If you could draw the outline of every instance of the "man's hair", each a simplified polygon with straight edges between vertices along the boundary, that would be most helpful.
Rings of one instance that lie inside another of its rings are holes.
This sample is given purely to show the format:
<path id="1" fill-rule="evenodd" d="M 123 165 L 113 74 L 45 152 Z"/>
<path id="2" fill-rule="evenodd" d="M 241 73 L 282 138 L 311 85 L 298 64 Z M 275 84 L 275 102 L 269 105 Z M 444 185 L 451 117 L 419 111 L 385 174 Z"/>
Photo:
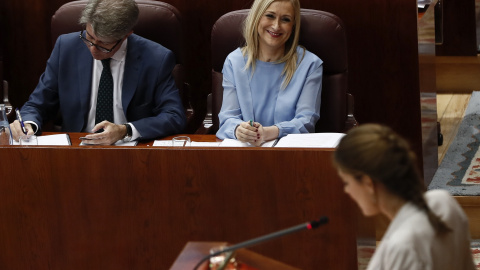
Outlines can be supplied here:
<path id="1" fill-rule="evenodd" d="M 79 23 L 85 26 L 88 22 L 92 27 L 95 35 L 99 37 L 106 38 L 121 39 L 132 30 L 138 19 L 139 11 L 137 4 L 134 0 L 90 0 L 83 11 Z"/>
<path id="2" fill-rule="evenodd" d="M 247 62 L 245 66 L 246 70 L 251 69 L 252 75 L 255 69 L 255 62 L 258 58 L 259 54 L 259 49 L 258 26 L 260 20 L 269 6 L 274 2 L 286 1 L 291 3 L 294 10 L 294 25 L 290 37 L 285 44 L 285 54 L 277 63 L 281 63 L 285 62 L 285 66 L 281 76 L 285 76 L 282 88 L 286 88 L 288 85 L 296 70 L 298 57 L 297 52 L 297 48 L 299 41 L 300 23 L 301 19 L 300 14 L 300 5 L 299 0 L 255 0 L 244 23 L 243 33 L 246 43 L 246 44 L 242 49 L 243 56 L 247 56 Z M 300 56 L 303 58 L 304 55 Z"/>

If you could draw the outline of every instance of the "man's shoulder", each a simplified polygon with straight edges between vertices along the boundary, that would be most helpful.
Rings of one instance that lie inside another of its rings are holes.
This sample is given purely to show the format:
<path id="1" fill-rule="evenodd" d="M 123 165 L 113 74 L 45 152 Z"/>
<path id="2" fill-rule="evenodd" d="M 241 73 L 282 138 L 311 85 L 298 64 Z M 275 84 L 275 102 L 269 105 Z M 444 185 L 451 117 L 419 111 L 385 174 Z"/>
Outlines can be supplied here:
<path id="1" fill-rule="evenodd" d="M 79 39 L 79 32 L 71 32 L 73 33 L 62 34 L 58 36 L 57 41 L 58 42 L 70 42 L 75 41 L 76 43 Z"/>

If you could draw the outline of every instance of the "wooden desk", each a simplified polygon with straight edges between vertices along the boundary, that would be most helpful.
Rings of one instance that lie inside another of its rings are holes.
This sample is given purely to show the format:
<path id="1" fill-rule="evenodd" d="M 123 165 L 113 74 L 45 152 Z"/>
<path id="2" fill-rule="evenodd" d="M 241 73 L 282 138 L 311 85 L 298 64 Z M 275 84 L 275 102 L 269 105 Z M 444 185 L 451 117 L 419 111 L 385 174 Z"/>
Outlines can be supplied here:
<path id="1" fill-rule="evenodd" d="M 0 190 L 0 263 L 4 269 L 165 269 L 170 266 L 188 241 L 226 241 L 236 243 L 314 219 L 324 215 L 329 217 L 330 223 L 313 231 L 304 231 L 250 248 L 254 252 L 302 269 L 356 269 L 355 217 L 358 209 L 343 191 L 343 186 L 331 164 L 332 150 L 323 149 L 207 148 L 158 148 L 143 144 L 136 147 L 92 146 L 76 146 L 75 140 L 80 134 L 71 134 L 72 146 L 27 148 L 10 146 L 0 148 L 2 154 Z M 194 140 L 216 140 L 212 137 L 188 135 Z"/>

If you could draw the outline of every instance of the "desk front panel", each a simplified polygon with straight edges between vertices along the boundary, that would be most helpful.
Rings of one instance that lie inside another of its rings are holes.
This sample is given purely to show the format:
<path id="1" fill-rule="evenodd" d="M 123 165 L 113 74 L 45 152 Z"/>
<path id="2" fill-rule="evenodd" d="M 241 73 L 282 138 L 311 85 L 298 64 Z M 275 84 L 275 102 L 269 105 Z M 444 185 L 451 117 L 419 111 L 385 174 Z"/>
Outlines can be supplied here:
<path id="1" fill-rule="evenodd" d="M 356 269 L 355 216 L 356 207 L 343 192 L 343 186 L 330 162 L 332 151 L 319 149 L 262 149 L 194 148 L 184 149 L 144 147 L 132 148 L 100 147 L 95 148 L 69 147 L 36 148 L 4 147 L 2 153 L 0 191 L 0 263 L 3 269 L 168 269 L 188 241 L 224 241 L 236 243 L 327 215 L 331 223 L 313 231 L 304 231 L 256 246 L 250 250 L 303 269 Z"/>

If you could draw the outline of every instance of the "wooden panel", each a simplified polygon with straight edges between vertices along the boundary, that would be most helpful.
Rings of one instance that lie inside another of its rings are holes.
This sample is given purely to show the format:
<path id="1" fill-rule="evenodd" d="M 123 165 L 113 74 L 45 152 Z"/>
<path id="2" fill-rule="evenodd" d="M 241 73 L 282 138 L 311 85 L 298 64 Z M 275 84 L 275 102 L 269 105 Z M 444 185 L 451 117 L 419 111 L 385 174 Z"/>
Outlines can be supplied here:
<path id="1" fill-rule="evenodd" d="M 2 178 L 0 186 L 0 260 L 4 269 L 39 269 L 48 265 L 50 269 L 164 269 L 172 263 L 188 241 L 224 241 L 236 243 L 314 219 L 324 215 L 329 217 L 330 223 L 313 231 L 305 231 L 251 248 L 254 252 L 302 269 L 314 269 L 319 265 L 328 269 L 356 269 L 355 205 L 343 191 L 343 185 L 331 164 L 331 151 L 316 149 L 241 149 L 219 148 L 209 149 L 195 148 L 185 149 L 141 147 L 130 148 L 106 147 L 71 147 L 43 148 L 3 147 L 1 155 L 10 157 L 10 161 L 0 163 Z"/>
<path id="2" fill-rule="evenodd" d="M 480 196 L 456 196 L 457 201 L 461 205 L 467 216 L 469 220 L 470 233 L 472 239 L 480 239 Z"/>
<path id="3" fill-rule="evenodd" d="M 68 1 L 64 0 L 26 0 L 22 1 L 0 1 L 0 10 L 5 13 L 0 19 L 0 25 L 2 25 L 5 31 L 4 38 L 4 61 L 5 79 L 9 81 L 10 85 L 10 100 L 13 106 L 18 107 L 24 103 L 37 84 L 40 76 L 44 70 L 52 48 L 50 40 L 50 19 L 57 8 Z"/>
<path id="4" fill-rule="evenodd" d="M 476 56 L 461 56 L 457 57 L 449 56 L 440 56 L 436 57 L 437 63 L 436 67 L 437 77 L 437 92 L 448 93 L 471 93 L 471 90 L 476 91 L 480 90 L 480 57 Z"/>
<path id="5" fill-rule="evenodd" d="M 443 43 L 436 46 L 436 54 L 440 56 L 476 56 L 477 54 L 476 23 L 475 0 L 457 0 L 453 1 L 447 0 L 441 0 L 441 4 L 443 5 Z"/>
<path id="6" fill-rule="evenodd" d="M 302 8 L 320 9 L 336 14 L 344 21 L 347 31 L 349 66 L 349 91 L 355 95 L 356 118 L 360 123 L 373 122 L 387 124 L 409 140 L 418 155 L 422 154 L 417 36 L 417 10 L 416 1 L 394 0 L 389 1 L 375 0 L 366 2 L 362 0 L 340 0 L 336 1 L 318 0 L 301 0 Z M 34 89 L 52 48 L 49 35 L 49 21 L 55 10 L 66 1 L 58 0 L 26 0 L 22 1 L 0 1 L 1 8 L 9 11 L 1 19 L 1 24 L 6 25 L 7 30 L 5 39 L 6 45 L 5 76 L 11 83 L 11 100 L 14 106 L 21 106 L 26 100 L 30 92 Z M 206 97 L 210 90 L 210 31 L 215 20 L 228 11 L 250 7 L 252 0 L 236 0 L 230 1 L 208 0 L 189 1 L 185 0 L 167 0 L 167 2 L 177 7 L 183 15 L 185 35 L 185 47 L 187 51 L 187 78 L 191 86 L 192 104 L 199 114 L 204 113 L 206 108 Z"/>

